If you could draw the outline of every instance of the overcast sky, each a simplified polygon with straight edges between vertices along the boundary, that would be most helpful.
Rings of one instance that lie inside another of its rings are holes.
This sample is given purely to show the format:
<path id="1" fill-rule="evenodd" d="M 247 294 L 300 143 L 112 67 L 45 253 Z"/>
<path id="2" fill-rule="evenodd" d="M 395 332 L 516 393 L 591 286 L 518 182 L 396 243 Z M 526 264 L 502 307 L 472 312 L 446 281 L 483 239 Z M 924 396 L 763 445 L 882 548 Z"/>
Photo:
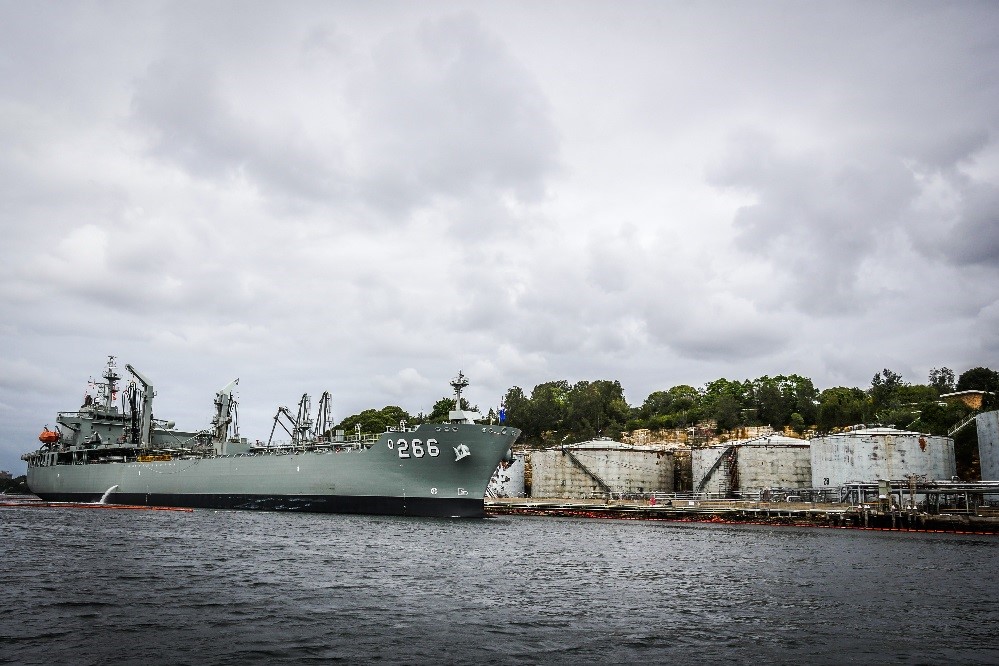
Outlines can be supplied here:
<path id="1" fill-rule="evenodd" d="M 0 2 L 0 468 L 22 471 L 20 457 L 59 410 L 75 410 L 110 353 L 135 366 L 157 386 L 156 416 L 193 430 L 209 423 L 214 392 L 238 376 L 243 435 L 266 439 L 276 407 L 330 389 L 337 420 L 365 408 L 396 404 L 413 413 L 430 410 L 460 368 L 472 381 L 467 396 L 485 410 L 509 388 L 554 380 L 620 379 L 631 405 L 673 385 L 794 373 L 810 376 L 818 387 L 867 386 L 883 366 L 923 384 L 931 367 L 999 366 L 999 4 L 992 2 L 739 2 L 208 2 Z"/>

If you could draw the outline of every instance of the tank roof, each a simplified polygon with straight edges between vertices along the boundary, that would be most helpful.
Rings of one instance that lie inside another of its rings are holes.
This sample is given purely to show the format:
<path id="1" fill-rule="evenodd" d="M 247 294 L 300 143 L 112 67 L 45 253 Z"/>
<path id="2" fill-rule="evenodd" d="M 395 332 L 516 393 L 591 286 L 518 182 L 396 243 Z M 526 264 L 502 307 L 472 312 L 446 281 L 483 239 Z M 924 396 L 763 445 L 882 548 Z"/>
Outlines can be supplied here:
<path id="1" fill-rule="evenodd" d="M 809 446 L 809 441 L 802 439 L 776 434 L 771 434 L 740 440 L 732 440 L 718 444 L 713 444 L 706 447 L 697 447 L 702 448 L 722 449 L 734 446 Z"/>
<path id="2" fill-rule="evenodd" d="M 547 450 L 560 450 L 564 448 L 570 450 L 579 450 L 583 449 L 592 450 L 646 451 L 662 451 L 670 449 L 664 444 L 654 444 L 638 445 L 622 443 L 608 438 L 602 438 L 581 442 L 551 447 Z"/>
<path id="3" fill-rule="evenodd" d="M 867 426 L 861 425 L 841 432 L 828 434 L 822 437 L 875 436 L 884 436 L 888 435 L 897 436 L 915 436 L 942 437 L 938 435 L 932 435 L 928 433 L 898 429 L 890 426 Z M 820 439 L 821 437 L 817 437 L 814 439 Z"/>

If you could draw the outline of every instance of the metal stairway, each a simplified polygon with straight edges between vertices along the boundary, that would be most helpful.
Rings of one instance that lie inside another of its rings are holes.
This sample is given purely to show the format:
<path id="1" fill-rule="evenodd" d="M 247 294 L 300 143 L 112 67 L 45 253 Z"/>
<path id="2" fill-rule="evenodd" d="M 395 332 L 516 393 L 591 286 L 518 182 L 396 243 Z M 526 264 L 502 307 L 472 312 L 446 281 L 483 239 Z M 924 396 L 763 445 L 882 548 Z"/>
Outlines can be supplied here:
<path id="1" fill-rule="evenodd" d="M 607 493 L 613 493 L 613 491 L 599 476 L 594 473 L 585 465 L 577 457 L 571 450 L 565 449 L 565 453 L 573 463 L 601 488 L 601 490 Z"/>
<path id="2" fill-rule="evenodd" d="M 951 429 L 947 434 L 948 437 L 952 437 L 959 432 L 969 425 L 971 422 L 975 421 L 979 412 L 976 411 L 967 417 Z"/>
<path id="3" fill-rule="evenodd" d="M 731 445 L 722 451 L 717 459 L 704 475 L 694 490 L 698 493 L 703 492 L 708 483 L 716 472 L 720 471 L 722 475 L 721 494 L 726 495 L 731 491 L 737 482 L 736 449 L 736 445 Z"/>

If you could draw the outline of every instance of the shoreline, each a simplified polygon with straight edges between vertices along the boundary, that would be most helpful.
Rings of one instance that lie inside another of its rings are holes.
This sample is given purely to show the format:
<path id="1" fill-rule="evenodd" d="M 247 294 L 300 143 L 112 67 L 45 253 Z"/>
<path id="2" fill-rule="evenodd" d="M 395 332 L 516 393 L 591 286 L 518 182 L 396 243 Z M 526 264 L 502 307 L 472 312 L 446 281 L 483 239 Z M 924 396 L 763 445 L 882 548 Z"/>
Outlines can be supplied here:
<path id="1" fill-rule="evenodd" d="M 621 500 L 609 501 L 521 498 L 486 498 L 485 503 L 486 516 L 523 515 L 659 521 L 684 523 L 745 524 L 793 527 L 811 527 L 925 533 L 999 535 L 999 517 L 962 514 L 930 514 L 901 511 L 883 512 L 867 507 L 859 507 L 842 504 L 745 502 L 719 500 L 685 501 L 682 506 Z"/>

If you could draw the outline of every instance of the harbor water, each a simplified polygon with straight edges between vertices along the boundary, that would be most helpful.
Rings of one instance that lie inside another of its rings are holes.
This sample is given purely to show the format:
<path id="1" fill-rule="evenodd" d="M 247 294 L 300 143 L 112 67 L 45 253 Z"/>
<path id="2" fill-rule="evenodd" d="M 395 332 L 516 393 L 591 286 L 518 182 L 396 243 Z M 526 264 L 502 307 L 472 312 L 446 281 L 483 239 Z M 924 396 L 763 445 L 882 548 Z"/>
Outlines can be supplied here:
<path id="1" fill-rule="evenodd" d="M 5 601 L 0 629 L 0 662 L 32 664 L 457 663 L 479 664 L 826 663 L 999 663 L 996 564 L 999 544 L 997 536 L 896 533 L 835 529 L 507 516 L 476 521 L 200 510 L 192 513 L 77 509 L 0 508 L 0 585 Z"/>

